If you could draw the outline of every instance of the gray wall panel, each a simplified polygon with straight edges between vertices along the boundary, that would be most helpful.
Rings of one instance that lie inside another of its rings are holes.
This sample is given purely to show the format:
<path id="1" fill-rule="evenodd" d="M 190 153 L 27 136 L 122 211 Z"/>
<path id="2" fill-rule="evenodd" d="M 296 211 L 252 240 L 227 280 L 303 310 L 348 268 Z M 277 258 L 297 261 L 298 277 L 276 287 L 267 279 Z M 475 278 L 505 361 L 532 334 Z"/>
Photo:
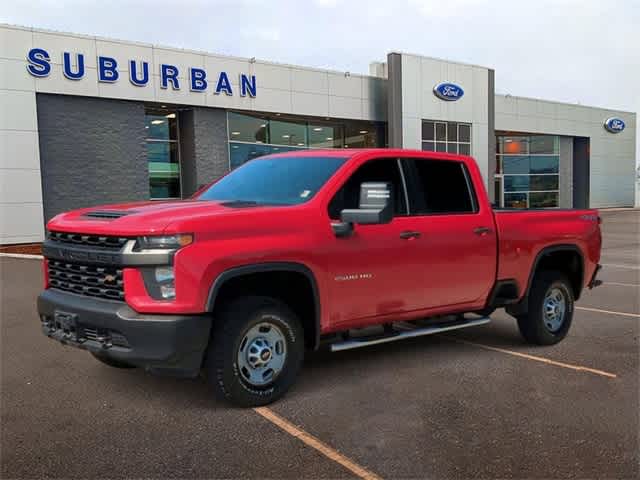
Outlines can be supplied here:
<path id="1" fill-rule="evenodd" d="M 149 199 L 149 184 L 147 158 L 145 146 L 144 107 L 140 102 L 45 94 L 37 94 L 37 101 L 40 159 L 42 176 L 44 215 L 46 220 L 63 211 L 102 204 Z"/>
<path id="2" fill-rule="evenodd" d="M 387 113 L 388 127 L 388 144 L 390 148 L 403 148 L 403 142 L 402 95 L 402 58 L 400 54 L 391 52 L 388 56 L 388 91 L 387 95 L 388 109 Z"/>
<path id="3" fill-rule="evenodd" d="M 488 140 L 487 183 L 488 195 L 491 202 L 496 202 L 494 184 L 495 180 L 494 176 L 497 166 L 496 155 L 495 116 L 495 71 L 492 69 L 488 69 L 488 103 L 487 107 L 488 111 Z"/>
<path id="4" fill-rule="evenodd" d="M 194 108 L 194 115 L 195 164 L 196 170 L 196 177 L 198 185 L 204 184 L 216 179 L 225 174 L 229 171 L 229 158 L 226 110 L 209 108 Z"/>
<path id="5" fill-rule="evenodd" d="M 210 182 L 227 173 L 229 168 L 227 125 L 226 111 L 221 109 L 205 108 L 195 108 L 180 112 L 180 138 L 183 198 L 189 197 L 202 185 Z"/>
<path id="6" fill-rule="evenodd" d="M 559 143 L 560 162 L 559 167 L 559 187 L 560 191 L 559 196 L 559 207 L 564 208 L 572 208 L 573 204 L 573 179 L 573 137 L 559 137 Z"/>

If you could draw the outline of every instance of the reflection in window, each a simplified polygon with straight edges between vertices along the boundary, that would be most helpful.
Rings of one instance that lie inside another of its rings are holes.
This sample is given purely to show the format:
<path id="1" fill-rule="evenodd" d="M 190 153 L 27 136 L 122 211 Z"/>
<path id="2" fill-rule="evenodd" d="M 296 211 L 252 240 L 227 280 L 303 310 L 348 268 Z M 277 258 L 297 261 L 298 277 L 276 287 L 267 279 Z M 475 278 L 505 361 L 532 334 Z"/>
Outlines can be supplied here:
<path id="1" fill-rule="evenodd" d="M 305 123 L 297 123 L 285 121 L 277 121 L 273 120 L 269 122 L 270 143 L 276 145 L 284 145 L 304 147 L 308 145 L 307 140 L 307 129 Z"/>
<path id="2" fill-rule="evenodd" d="M 439 122 L 424 120 L 422 122 L 422 151 L 433 151 L 467 155 L 471 154 L 471 125 L 454 122 Z"/>
<path id="3" fill-rule="evenodd" d="M 344 145 L 344 128 L 342 125 L 334 124 L 316 124 L 310 123 L 308 127 L 308 143 L 309 147 L 320 148 L 342 148 Z"/>
<path id="4" fill-rule="evenodd" d="M 228 114 L 228 124 L 230 140 L 239 141 L 265 143 L 269 143 L 267 125 L 267 121 L 261 118 L 230 112 Z"/>
<path id="5" fill-rule="evenodd" d="M 158 199 L 181 198 L 180 162 L 179 158 L 177 117 L 176 112 L 147 110 L 145 117 L 146 146 L 150 186 L 150 199 Z"/>
<path id="6" fill-rule="evenodd" d="M 232 169 L 251 159 L 268 154 L 301 149 L 318 148 L 352 148 L 384 147 L 384 130 L 376 123 L 363 121 L 318 119 L 309 120 L 277 114 L 245 114 L 234 112 L 228 112 L 230 163 Z"/>

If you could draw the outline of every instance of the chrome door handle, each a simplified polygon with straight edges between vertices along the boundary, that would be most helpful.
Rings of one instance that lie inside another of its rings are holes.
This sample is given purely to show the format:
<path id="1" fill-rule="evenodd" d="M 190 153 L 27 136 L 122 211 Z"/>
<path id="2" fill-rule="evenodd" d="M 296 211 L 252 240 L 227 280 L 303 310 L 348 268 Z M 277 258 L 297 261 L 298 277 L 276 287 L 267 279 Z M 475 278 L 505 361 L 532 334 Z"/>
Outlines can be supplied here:
<path id="1" fill-rule="evenodd" d="M 400 233 L 400 238 L 403 239 L 419 238 L 421 235 L 421 233 L 417 231 L 404 231 Z"/>

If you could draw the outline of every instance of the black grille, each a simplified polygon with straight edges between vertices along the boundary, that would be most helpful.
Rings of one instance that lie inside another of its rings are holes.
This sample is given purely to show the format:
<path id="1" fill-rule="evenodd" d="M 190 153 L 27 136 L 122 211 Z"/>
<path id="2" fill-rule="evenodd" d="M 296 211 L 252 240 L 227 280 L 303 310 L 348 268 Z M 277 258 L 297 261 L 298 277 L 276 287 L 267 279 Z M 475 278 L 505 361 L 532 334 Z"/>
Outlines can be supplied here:
<path id="1" fill-rule="evenodd" d="M 129 239 L 125 237 L 107 236 L 89 235 L 77 233 L 50 232 L 48 238 L 53 241 L 65 244 L 79 245 L 95 247 L 115 251 L 117 251 L 121 249 Z"/>
<path id="2" fill-rule="evenodd" d="M 115 219 L 120 218 L 135 212 L 127 211 L 94 211 L 83 214 L 84 216 L 93 218 L 110 219 Z"/>
<path id="3" fill-rule="evenodd" d="M 53 260 L 48 260 L 49 282 L 51 288 L 57 289 L 84 295 L 108 299 L 124 301 L 124 292 L 123 273 L 122 269 L 114 267 L 107 267 Z"/>

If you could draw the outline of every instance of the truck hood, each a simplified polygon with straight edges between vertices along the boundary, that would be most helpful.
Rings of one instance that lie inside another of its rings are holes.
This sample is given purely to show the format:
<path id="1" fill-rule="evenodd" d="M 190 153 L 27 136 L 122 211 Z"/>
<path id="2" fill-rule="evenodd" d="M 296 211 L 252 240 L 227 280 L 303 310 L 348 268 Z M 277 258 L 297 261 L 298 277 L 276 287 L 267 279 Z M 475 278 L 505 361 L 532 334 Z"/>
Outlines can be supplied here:
<path id="1" fill-rule="evenodd" d="M 108 205 L 81 209 L 60 214 L 49 221 L 47 225 L 48 230 L 67 232 L 127 236 L 158 234 L 163 233 L 171 223 L 177 225 L 203 217 L 218 217 L 224 215 L 236 215 L 242 211 L 253 211 L 270 209 L 274 207 L 260 206 L 229 207 L 220 202 L 213 201 L 184 200 L 180 201 L 155 201 Z"/>

